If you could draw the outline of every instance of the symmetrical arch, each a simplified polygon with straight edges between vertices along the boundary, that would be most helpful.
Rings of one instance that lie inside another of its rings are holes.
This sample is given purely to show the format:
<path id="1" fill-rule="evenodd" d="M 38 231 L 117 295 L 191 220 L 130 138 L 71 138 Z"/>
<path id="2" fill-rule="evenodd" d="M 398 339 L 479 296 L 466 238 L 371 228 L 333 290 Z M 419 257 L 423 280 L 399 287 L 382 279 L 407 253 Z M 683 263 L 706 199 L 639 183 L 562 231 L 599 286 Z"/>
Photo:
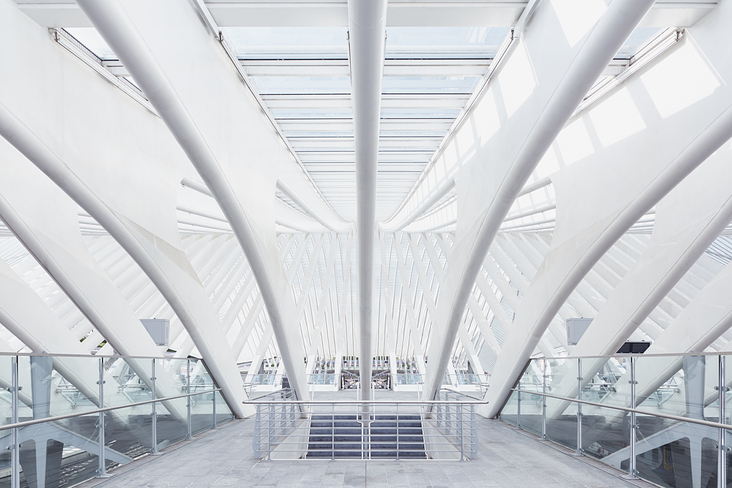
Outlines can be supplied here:
<path id="1" fill-rule="evenodd" d="M 0 351 L 202 357 L 236 416 L 248 416 L 245 388 L 266 365 L 285 375 L 299 397 L 309 396 L 308 373 L 324 359 L 337 366 L 360 357 L 362 367 L 387 356 L 394 371 L 404 360 L 425 378 L 423 398 L 429 400 L 445 381 L 445 374 L 472 373 L 489 385 L 483 416 L 496 416 L 532 355 L 611 355 L 628 339 L 651 341 L 650 352 L 732 351 L 730 287 L 732 183 L 728 165 L 732 152 L 732 63 L 724 43 L 732 21 L 731 1 L 674 3 L 660 0 L 464 2 L 453 5 L 393 1 L 355 8 L 358 1 L 316 5 L 305 0 L 276 11 L 262 2 L 90 1 L 39 4 L 25 0 L 0 0 L 0 102 Z M 158 347 L 139 321 L 146 318 L 170 319 L 170 342 Z M 594 320 L 577 344 L 568 343 L 566 320 L 584 317 Z M 682 366 L 670 359 L 645 379 L 647 385 L 663 383 Z M 65 373 L 77 388 L 89 390 L 95 378 L 74 374 L 70 363 Z M 567 406 L 557 402 L 548 415 L 560 416 Z M 578 385 L 569 380 L 561 386 L 570 395 Z M 624 402 L 620 389 L 608 401 Z"/>

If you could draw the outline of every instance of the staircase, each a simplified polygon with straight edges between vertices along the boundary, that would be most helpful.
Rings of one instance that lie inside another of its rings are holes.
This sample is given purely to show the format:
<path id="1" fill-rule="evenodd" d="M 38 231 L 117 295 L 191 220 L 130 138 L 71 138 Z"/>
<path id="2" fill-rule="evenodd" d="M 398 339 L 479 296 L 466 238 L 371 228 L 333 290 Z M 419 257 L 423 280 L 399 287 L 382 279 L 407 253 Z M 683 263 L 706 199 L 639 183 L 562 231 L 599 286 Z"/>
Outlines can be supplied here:
<path id="1" fill-rule="evenodd" d="M 362 451 L 370 450 L 370 458 L 395 458 L 426 459 L 421 419 L 418 415 L 375 415 L 370 428 L 370 444 L 368 440 L 368 430 L 364 431 L 356 415 L 313 415 L 311 421 L 307 458 L 362 458 Z M 369 458 L 368 452 L 365 452 L 364 457 Z"/>

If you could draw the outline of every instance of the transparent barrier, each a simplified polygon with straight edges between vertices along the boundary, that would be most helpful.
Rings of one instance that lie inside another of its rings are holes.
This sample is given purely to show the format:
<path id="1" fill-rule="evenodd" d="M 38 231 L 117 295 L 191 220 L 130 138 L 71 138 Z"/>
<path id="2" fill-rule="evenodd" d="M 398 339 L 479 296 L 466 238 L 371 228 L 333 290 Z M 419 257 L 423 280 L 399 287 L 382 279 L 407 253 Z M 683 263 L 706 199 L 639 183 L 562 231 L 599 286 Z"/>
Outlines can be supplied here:
<path id="1" fill-rule="evenodd" d="M 333 373 L 315 373 L 308 376 L 308 384 L 331 385 L 336 385 L 336 375 Z"/>
<path id="2" fill-rule="evenodd" d="M 500 414 L 502 420 L 619 469 L 663 487 L 700 486 L 732 487 L 730 472 L 731 456 L 726 455 L 732 440 L 730 434 L 732 413 L 729 406 L 732 375 L 727 372 L 729 356 L 716 354 L 674 355 L 656 355 L 623 354 L 609 357 L 543 358 L 531 359 Z"/>
<path id="3" fill-rule="evenodd" d="M 485 386 L 487 382 L 487 376 L 469 373 L 450 374 L 446 373 L 443 381 L 443 385 L 460 386 L 474 386 L 476 387 Z"/>
<path id="4" fill-rule="evenodd" d="M 476 401 L 390 402 L 382 401 L 360 402 L 310 402 L 271 397 L 252 402 L 257 408 L 253 440 L 255 456 L 267 460 L 302 459 L 420 459 L 463 460 L 474 459 L 477 454 L 478 445 L 475 415 Z"/>
<path id="5" fill-rule="evenodd" d="M 203 363 L 195 359 L 186 359 L 77 356 L 17 355 L 0 357 L 0 406 L 3 416 L 0 425 L 0 487 L 37 486 L 70 486 L 103 474 L 108 470 L 163 448 L 233 418 Z"/>
<path id="6" fill-rule="evenodd" d="M 396 381 L 396 385 L 416 385 L 424 383 L 424 377 L 420 374 L 416 374 L 407 373 L 403 374 L 395 374 Z"/>

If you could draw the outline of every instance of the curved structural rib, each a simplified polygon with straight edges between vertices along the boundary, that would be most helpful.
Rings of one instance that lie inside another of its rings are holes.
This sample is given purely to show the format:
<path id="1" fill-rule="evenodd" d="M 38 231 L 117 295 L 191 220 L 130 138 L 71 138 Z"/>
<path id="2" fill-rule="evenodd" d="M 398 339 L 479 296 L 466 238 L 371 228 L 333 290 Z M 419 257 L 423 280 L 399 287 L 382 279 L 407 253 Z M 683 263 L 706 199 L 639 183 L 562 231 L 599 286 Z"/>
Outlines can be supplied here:
<path id="1" fill-rule="evenodd" d="M 41 174 L 34 170 L 34 175 L 19 181 L 16 177 L 5 181 L 20 191 L 5 187 L 0 196 L 0 217 L 35 258 L 118 353 L 127 356 L 157 356 L 161 353 L 118 290 L 101 269 L 93 267 L 94 259 L 85 248 L 69 244 L 76 243 L 71 233 L 78 232 L 75 204 Z M 37 202 L 21 201 L 23 195 L 31 195 L 43 187 L 50 187 L 43 190 L 48 199 L 44 199 L 44 217 L 71 225 L 66 228 L 66 239 L 60 240 L 33 225 L 29 216 Z M 152 388 L 149 362 L 129 358 L 127 362 L 144 382 Z M 164 375 L 160 377 L 155 386 L 159 397 L 172 396 L 173 386 Z M 19 153 L 7 154 L 0 148 L 6 167 L 13 163 L 12 159 L 24 159 L 21 163 L 33 169 Z M 165 407 L 178 418 L 183 419 L 184 415 L 174 402 L 168 402 Z M 44 321 L 38 321 L 47 328 L 42 337 L 47 337 L 50 331 L 59 332 L 64 330 Z M 64 347 L 59 349 L 49 348 L 39 350 L 51 353 L 78 351 Z M 53 192 L 58 192 L 62 198 L 68 200 L 69 205 L 59 204 L 58 200 L 48 196 Z M 0 181 L 0 190 L 5 186 Z M 85 257 L 85 262 L 77 257 Z"/>
<path id="2" fill-rule="evenodd" d="M 510 151 L 513 144 L 520 148 L 504 163 L 495 159 L 490 167 L 481 161 L 474 164 L 469 179 L 464 185 L 466 195 L 475 201 L 477 195 L 486 193 L 486 177 L 496 182 L 494 188 L 483 201 L 488 201 L 486 208 L 472 219 L 469 210 L 458 225 L 458 241 L 447 273 L 445 286 L 441 289 L 438 324 L 445 324 L 443 331 L 435 330 L 430 349 L 426 390 L 431 399 L 441 386 L 443 375 L 448 363 L 459 324 L 476 277 L 490 245 L 512 204 L 541 158 L 592 85 L 653 3 L 653 0 L 615 0 L 585 36 L 584 41 L 565 55 L 566 70 L 553 88 L 542 84 L 526 100 L 539 109 L 533 120 L 528 116 L 524 106 L 520 106 L 493 138 L 503 136 L 503 152 Z M 528 56 L 527 50 L 534 48 L 536 56 L 541 53 L 540 41 L 535 36 L 527 43 L 534 24 L 548 22 L 555 18 L 550 2 L 542 2 L 532 17 L 532 24 L 526 27 L 525 35 L 497 78 L 512 72 L 511 63 L 522 63 Z M 509 127 L 520 134 L 509 137 L 507 131 Z M 463 203 L 469 207 L 472 201 Z"/>
<path id="3" fill-rule="evenodd" d="M 604 254 L 625 232 L 732 136 L 732 93 L 729 89 L 732 65 L 719 40 L 726 35 L 724 20 L 732 18 L 732 7 L 720 4 L 718 15 L 691 28 L 675 50 L 636 78 L 629 80 L 623 89 L 642 96 L 635 97 L 633 106 L 648 124 L 648 128 L 570 166 L 553 177 L 557 198 L 557 225 L 552 241 L 552 248 L 543 261 L 553 266 L 543 266 L 524 298 L 493 374 L 497 386 L 488 393 L 493 403 L 484 413 L 491 416 L 497 413 L 536 344 L 559 307 Z M 644 292 L 645 283 L 632 284 L 630 272 L 614 290 L 586 336 L 588 342 L 602 334 L 602 345 L 615 335 L 605 327 L 610 323 L 618 330 L 642 320 L 658 294 L 673 285 L 674 275 L 693 262 L 693 256 L 703 251 L 705 239 L 709 243 L 728 218 L 722 199 L 707 225 L 703 223 L 698 200 L 683 209 L 696 219 L 687 221 L 691 233 L 674 235 L 661 221 L 671 215 L 678 221 L 681 217 L 665 211 L 663 203 L 657 209 L 654 239 L 673 237 L 666 243 L 680 246 L 649 254 L 635 262 L 636 270 L 650 260 L 668 258 L 669 264 L 653 265 L 654 273 L 640 271 L 650 287 Z M 695 57 L 711 64 L 715 73 L 695 70 L 685 78 L 664 80 L 664 88 L 671 98 L 685 92 L 688 81 L 712 77 L 719 86 L 703 98 L 666 117 L 658 118 L 659 104 L 649 96 L 634 90 L 665 63 L 674 62 L 677 56 Z M 573 185 L 590 172 L 594 178 L 586 180 L 580 193 Z M 617 103 L 612 94 L 601 103 Z M 610 206 L 608 195 L 619 196 Z M 708 171 L 711 161 L 697 171 Z M 633 300 L 623 300 L 622 295 L 633 296 Z M 592 195 L 591 202 L 582 195 Z M 728 198 L 723 191 L 719 199 Z M 682 239 L 689 239 L 682 247 Z"/>
<path id="4" fill-rule="evenodd" d="M 139 84 L 177 140 L 216 199 L 230 224 L 246 255 L 260 288 L 285 365 L 290 383 L 299 398 L 308 398 L 305 375 L 298 361 L 303 357 L 302 345 L 298 337 L 286 288 L 283 271 L 273 244 L 261 236 L 262 232 L 245 207 L 226 172 L 225 167 L 214 152 L 213 145 L 193 118 L 189 109 L 174 88 L 170 80 L 141 34 L 146 15 L 151 8 L 164 8 L 182 20 L 197 20 L 195 11 L 189 6 L 174 2 L 140 8 L 131 5 L 129 12 L 116 0 L 103 3 L 87 0 L 77 0 L 81 7 Z M 252 174 L 250 179 L 257 180 L 256 175 Z M 177 35 L 171 29 L 170 36 Z M 199 22 L 199 27 L 203 32 L 204 28 Z M 187 39 L 194 37 L 187 33 Z M 209 42 L 216 42 L 206 36 Z"/>
<path id="5" fill-rule="evenodd" d="M 592 323 L 572 351 L 575 356 L 604 356 L 614 354 L 681 280 L 732 220 L 732 200 L 729 189 L 732 182 L 728 170 L 730 151 L 725 145 L 698 168 L 656 206 L 656 219 L 652 238 L 649 245 L 623 279 L 615 288 Z M 589 383 L 591 379 L 605 364 L 606 360 L 585 360 L 583 364 L 583 385 Z M 578 381 L 566 379 L 553 389 L 558 395 L 567 396 L 576 394 Z M 552 418 L 559 416 L 568 407 L 568 402 L 556 402 L 546 415 Z"/>
<path id="6" fill-rule="evenodd" d="M 109 208 L 65 165 L 63 161 L 4 106 L 0 103 L 0 134 L 4 137 L 59 186 L 106 229 L 136 261 L 166 298 L 180 319 L 184 323 L 208 365 L 213 376 L 221 388 L 233 413 L 238 417 L 246 417 L 246 411 L 240 402 L 245 398 L 235 361 L 228 362 L 217 360 L 229 348 L 222 334 L 206 334 L 214 324 L 200 324 L 196 319 L 200 313 L 196 303 L 188 303 L 174 284 L 176 275 L 180 281 L 186 281 L 185 273 L 165 257 L 163 252 L 145 242 L 142 229 Z"/>
<path id="7" fill-rule="evenodd" d="M 357 220 L 356 225 L 358 256 L 358 289 L 360 346 L 359 350 L 361 390 L 362 400 L 371 400 L 370 388 L 372 367 L 372 308 L 375 229 L 376 187 L 381 90 L 383 74 L 387 0 L 379 0 L 366 2 L 361 0 L 348 0 L 351 79 L 355 144 L 355 155 L 357 194 Z"/>

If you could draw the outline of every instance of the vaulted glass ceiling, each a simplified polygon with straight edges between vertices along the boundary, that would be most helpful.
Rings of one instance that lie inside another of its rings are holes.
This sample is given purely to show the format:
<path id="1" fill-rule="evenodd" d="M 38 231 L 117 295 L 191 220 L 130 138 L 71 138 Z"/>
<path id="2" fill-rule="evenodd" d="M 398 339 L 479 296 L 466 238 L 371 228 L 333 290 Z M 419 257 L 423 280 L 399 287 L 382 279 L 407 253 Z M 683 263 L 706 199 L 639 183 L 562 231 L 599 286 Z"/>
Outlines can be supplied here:
<path id="1" fill-rule="evenodd" d="M 347 27 L 278 27 L 223 27 L 222 33 L 242 65 L 252 87 L 259 95 L 320 191 L 339 215 L 346 221 L 355 221 L 355 188 L 354 140 L 351 101 Z M 398 208 L 432 159 L 467 104 L 484 85 L 483 81 L 496 57 L 505 48 L 512 33 L 511 26 L 473 27 L 424 27 L 388 26 L 382 98 L 377 196 L 377 221 L 385 220 Z M 638 27 L 620 50 L 597 86 L 604 86 L 629 66 L 634 56 L 665 30 L 657 27 Z M 113 73 L 135 85 L 133 80 L 95 29 L 78 27 L 65 29 L 95 55 Z M 429 215 L 454 202 L 454 190 L 436 203 Z"/>
<path id="2" fill-rule="evenodd" d="M 233 46 L 250 79 L 314 180 L 336 211 L 346 220 L 355 220 L 355 175 L 352 113 L 350 99 L 347 31 L 345 27 L 314 28 L 310 27 L 238 27 L 223 29 L 223 35 Z M 386 218 L 404 198 L 473 92 L 510 31 L 509 27 L 390 27 L 387 31 L 383 93 L 377 204 L 379 208 L 379 219 Z"/>

